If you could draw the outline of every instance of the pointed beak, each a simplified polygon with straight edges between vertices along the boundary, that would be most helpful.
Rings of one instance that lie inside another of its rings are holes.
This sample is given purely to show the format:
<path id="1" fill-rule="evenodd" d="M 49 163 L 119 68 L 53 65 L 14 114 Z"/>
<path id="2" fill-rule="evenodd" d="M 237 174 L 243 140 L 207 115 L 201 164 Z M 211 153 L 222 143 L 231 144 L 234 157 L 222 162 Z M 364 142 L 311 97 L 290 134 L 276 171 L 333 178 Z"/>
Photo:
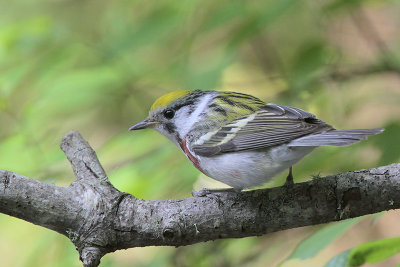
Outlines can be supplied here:
<path id="1" fill-rule="evenodd" d="M 156 124 L 158 124 L 159 123 L 155 121 L 151 121 L 151 120 L 147 118 L 143 120 L 130 127 L 129 130 L 130 131 L 144 129 L 148 128 Z"/>

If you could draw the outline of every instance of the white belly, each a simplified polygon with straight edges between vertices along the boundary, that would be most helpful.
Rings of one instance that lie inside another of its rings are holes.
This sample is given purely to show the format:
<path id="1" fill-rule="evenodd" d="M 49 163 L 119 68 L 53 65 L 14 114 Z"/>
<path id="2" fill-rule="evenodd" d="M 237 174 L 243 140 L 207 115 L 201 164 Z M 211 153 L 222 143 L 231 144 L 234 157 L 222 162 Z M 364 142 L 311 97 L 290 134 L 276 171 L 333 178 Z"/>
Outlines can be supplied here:
<path id="1" fill-rule="evenodd" d="M 291 166 L 313 150 L 316 147 L 289 147 L 285 145 L 281 145 L 276 147 L 270 148 L 263 150 L 237 152 L 221 154 L 213 157 L 199 157 L 199 162 L 206 175 L 214 179 L 222 182 L 237 189 L 241 189 L 250 188 L 261 185 L 269 181 L 274 176 Z"/>

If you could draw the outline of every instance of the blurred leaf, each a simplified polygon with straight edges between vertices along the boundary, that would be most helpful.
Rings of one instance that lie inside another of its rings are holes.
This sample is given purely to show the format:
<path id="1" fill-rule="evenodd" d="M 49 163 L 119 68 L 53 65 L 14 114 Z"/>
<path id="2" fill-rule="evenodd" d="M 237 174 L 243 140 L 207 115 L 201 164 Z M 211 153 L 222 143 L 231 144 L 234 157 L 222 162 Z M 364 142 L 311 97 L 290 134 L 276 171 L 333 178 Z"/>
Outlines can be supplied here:
<path id="1" fill-rule="evenodd" d="M 321 43 L 316 42 L 312 42 L 307 44 L 300 48 L 294 63 L 293 62 L 292 81 L 293 85 L 295 89 L 302 89 L 306 87 L 309 83 L 313 77 L 312 75 L 317 71 L 321 69 L 321 66 L 325 65 L 326 50 L 325 46 Z"/>
<path id="2" fill-rule="evenodd" d="M 392 238 L 375 241 L 369 242 L 363 244 L 358 246 L 351 251 L 349 257 L 349 262 L 350 266 L 358 266 L 362 265 L 366 263 L 375 263 L 381 261 L 390 257 L 400 252 L 400 238 Z"/>
<path id="3" fill-rule="evenodd" d="M 365 0 L 336 0 L 327 4 L 324 8 L 324 10 L 329 11 L 339 11 L 344 9 L 348 12 L 348 8 L 360 7 L 360 6 L 366 2 L 368 2 Z"/>
<path id="4" fill-rule="evenodd" d="M 233 1 L 228 5 L 224 5 L 222 9 L 221 6 L 208 14 L 201 26 L 200 31 L 208 31 L 220 26 L 224 26 L 233 19 L 242 17 L 247 10 L 247 8 L 243 1 Z"/>
<path id="5" fill-rule="evenodd" d="M 400 54 L 396 40 L 385 34 L 397 35 L 396 21 L 399 5 L 393 1 L 331 1 L 325 2 L 284 0 L 280 1 L 203 1 L 195 0 L 173 1 L 47 1 L 17 0 L 0 2 L 0 167 L 65 187 L 74 179 L 72 171 L 58 145 L 63 135 L 71 129 L 78 129 L 95 149 L 112 182 L 120 189 L 146 199 L 159 199 L 188 197 L 199 172 L 173 144 L 155 132 L 146 131 L 127 135 L 127 129 L 132 123 L 143 119 L 154 99 L 171 90 L 194 88 L 213 89 L 222 85 L 223 89 L 253 94 L 269 101 L 307 108 L 311 107 L 323 119 L 337 126 L 351 124 L 343 102 L 375 104 L 377 112 L 369 113 L 365 121 L 392 121 L 385 133 L 369 139 L 367 143 L 374 143 L 374 156 L 362 151 L 363 142 L 350 148 L 322 148 L 296 166 L 297 180 L 308 179 L 310 174 L 339 172 L 359 168 L 396 161 L 400 158 L 397 139 L 400 134 L 396 113 L 398 101 L 398 80 L 391 81 L 391 75 L 370 75 L 367 81 L 364 76 L 357 76 L 358 85 L 321 80 L 320 73 L 334 63 L 333 69 L 344 69 L 352 64 L 368 65 L 375 56 L 374 50 L 365 57 L 357 55 L 363 44 L 345 23 L 343 36 L 339 29 L 355 6 L 362 5 L 384 40 L 389 41 L 392 54 Z M 107 255 L 101 264 L 108 266 L 271 266 L 286 256 L 284 235 L 278 233 L 262 237 L 210 242 L 178 249 L 165 247 L 159 248 L 135 249 Z M 79 266 L 79 260 L 72 244 L 64 237 L 48 238 L 46 230 L 0 214 L 2 266 Z M 311 255 L 334 240 L 336 234 L 330 234 L 326 240 L 324 235 L 304 248 L 304 255 Z M 370 84 L 377 93 L 371 98 L 362 90 Z M 295 241 L 303 238 L 305 230 L 299 229 Z M 390 64 L 397 66 L 398 57 L 390 57 Z M 384 94 L 379 91 L 387 87 L 393 88 Z M 335 54 L 335 61 L 330 63 L 332 50 Z M 232 72 L 233 66 L 243 66 Z M 349 94 L 349 89 L 360 94 Z M 324 90 L 311 90 L 317 86 Z M 285 86 L 277 86 L 276 80 Z"/>
<path id="6" fill-rule="evenodd" d="M 400 142 L 393 142 L 393 137 L 397 137 L 400 136 L 400 123 L 394 122 L 384 127 L 385 131 L 373 138 L 371 138 L 371 142 L 375 142 L 381 149 L 382 153 L 380 160 L 380 164 L 387 164 L 391 163 L 396 162 L 400 159 Z"/>
<path id="7" fill-rule="evenodd" d="M 57 80 L 48 88 L 35 106 L 35 110 L 49 114 L 58 114 L 63 113 L 68 110 L 87 109 L 91 107 L 86 105 L 90 100 L 90 103 L 94 104 L 96 99 L 102 99 L 107 91 L 111 91 L 115 88 L 115 84 L 119 83 L 119 75 L 114 69 L 104 66 L 100 66 L 87 69 L 74 70 L 59 76 Z"/>
<path id="8" fill-rule="evenodd" d="M 14 67 L 12 67 L 0 73 L 0 95 L 5 96 L 9 96 L 12 92 L 23 80 L 32 66 L 29 64 L 25 64 L 21 65 L 18 65 Z"/>
<path id="9" fill-rule="evenodd" d="M 113 40 L 108 40 L 109 45 L 113 53 L 120 53 L 128 49 L 130 50 L 151 43 L 157 42 L 164 37 L 169 35 L 181 20 L 182 13 L 179 13 L 179 9 L 173 5 L 164 4 L 156 7 L 143 19 L 135 23 L 132 28 L 125 28 L 124 31 L 120 31 L 117 41 Z"/>
<path id="10" fill-rule="evenodd" d="M 311 258 L 339 237 L 352 226 L 359 221 L 359 218 L 355 218 L 340 222 L 332 223 L 324 227 L 316 232 L 308 238 L 298 245 L 296 249 L 288 259 L 297 259 L 295 258 L 304 259 Z"/>
<path id="11" fill-rule="evenodd" d="M 8 53 L 17 51 L 20 52 L 29 52 L 44 41 L 44 37 L 48 34 L 51 27 L 51 20 L 46 16 L 37 16 L 20 21 L 17 23 L 12 23 L 4 27 L 0 28 L 0 56 L 3 49 Z M 5 57 L 1 57 L 0 60 L 3 58 Z"/>
<path id="12" fill-rule="evenodd" d="M 350 267 L 349 262 L 348 264 L 349 256 L 351 250 L 346 250 L 337 255 L 327 262 L 324 267 Z"/>
<path id="13" fill-rule="evenodd" d="M 26 148 L 26 144 L 30 142 L 21 134 L 15 134 L 6 139 L 3 139 L 0 145 L 0 169 L 11 170 L 9 171 L 18 170 L 23 173 L 27 173 L 31 172 L 37 167 L 38 163 L 37 158 L 33 156 L 34 154 L 34 148 L 30 147 Z"/>
<path id="14" fill-rule="evenodd" d="M 232 61 L 232 55 L 223 52 L 222 56 L 216 57 L 211 61 L 207 62 L 210 63 L 202 69 L 192 70 L 194 71 L 187 70 L 186 77 L 186 83 L 185 87 L 199 89 L 197 88 L 206 89 L 213 89 L 216 87 L 224 69 L 226 69 Z"/>
<path id="15" fill-rule="evenodd" d="M 238 45 L 255 34 L 262 30 L 267 26 L 273 23 L 280 18 L 284 14 L 292 8 L 295 8 L 298 2 L 294 0 L 283 0 L 279 1 L 274 1 L 264 2 L 264 5 L 256 9 L 246 17 L 242 23 L 235 32 L 228 45 L 228 49 L 233 49 Z"/>

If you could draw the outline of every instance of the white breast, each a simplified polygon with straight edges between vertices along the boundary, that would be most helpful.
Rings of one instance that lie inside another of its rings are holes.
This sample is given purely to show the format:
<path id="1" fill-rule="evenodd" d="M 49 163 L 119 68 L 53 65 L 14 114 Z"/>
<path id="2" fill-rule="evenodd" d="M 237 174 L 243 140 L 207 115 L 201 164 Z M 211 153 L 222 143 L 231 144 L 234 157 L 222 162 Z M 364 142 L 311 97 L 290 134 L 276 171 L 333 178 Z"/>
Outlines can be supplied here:
<path id="1" fill-rule="evenodd" d="M 241 189 L 250 188 L 261 185 L 271 180 L 271 178 L 294 164 L 299 160 L 312 151 L 315 147 L 299 147 L 293 148 L 286 145 L 281 145 L 276 147 L 260 150 L 226 153 L 211 157 L 199 157 L 200 166 L 208 176 L 224 183 L 237 189 Z"/>

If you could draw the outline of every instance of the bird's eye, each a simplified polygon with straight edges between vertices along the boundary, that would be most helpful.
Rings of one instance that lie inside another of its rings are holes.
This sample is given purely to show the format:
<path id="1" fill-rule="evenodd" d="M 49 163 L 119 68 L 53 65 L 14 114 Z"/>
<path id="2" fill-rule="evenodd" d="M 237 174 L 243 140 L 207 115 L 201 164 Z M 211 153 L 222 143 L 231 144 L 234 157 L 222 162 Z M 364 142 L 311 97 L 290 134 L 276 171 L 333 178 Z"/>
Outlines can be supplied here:
<path id="1" fill-rule="evenodd" d="M 172 119 L 174 117 L 175 113 L 175 111 L 171 109 L 166 109 L 168 110 L 165 110 L 163 114 L 165 118 L 170 119 Z"/>

